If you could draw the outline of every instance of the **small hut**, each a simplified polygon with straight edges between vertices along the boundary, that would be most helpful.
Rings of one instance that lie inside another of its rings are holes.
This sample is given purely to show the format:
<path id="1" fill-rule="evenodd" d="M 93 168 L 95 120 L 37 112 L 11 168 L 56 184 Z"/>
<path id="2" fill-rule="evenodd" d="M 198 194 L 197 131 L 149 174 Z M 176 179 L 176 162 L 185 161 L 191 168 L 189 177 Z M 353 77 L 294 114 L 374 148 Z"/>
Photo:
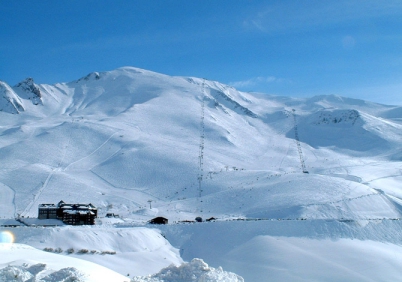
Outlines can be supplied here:
<path id="1" fill-rule="evenodd" d="M 163 217 L 156 217 L 149 221 L 150 224 L 168 224 L 168 219 Z"/>

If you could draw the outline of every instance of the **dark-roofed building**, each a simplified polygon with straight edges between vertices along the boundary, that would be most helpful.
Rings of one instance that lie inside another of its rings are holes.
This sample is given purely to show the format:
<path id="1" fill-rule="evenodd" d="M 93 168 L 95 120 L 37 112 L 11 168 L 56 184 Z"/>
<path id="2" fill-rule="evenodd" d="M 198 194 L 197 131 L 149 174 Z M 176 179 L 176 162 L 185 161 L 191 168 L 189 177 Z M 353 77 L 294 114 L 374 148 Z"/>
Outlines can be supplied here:
<path id="1" fill-rule="evenodd" d="M 56 205 L 52 204 L 40 204 L 38 208 L 38 219 L 57 219 L 57 211 L 58 209 Z"/>
<path id="2" fill-rule="evenodd" d="M 149 221 L 150 224 L 168 224 L 168 219 L 163 217 L 157 217 Z"/>
<path id="3" fill-rule="evenodd" d="M 57 219 L 62 220 L 65 224 L 76 225 L 95 225 L 95 219 L 97 216 L 97 208 L 90 203 L 88 204 L 68 204 L 61 200 L 57 205 L 51 204 L 40 204 L 38 208 L 38 219 Z"/>

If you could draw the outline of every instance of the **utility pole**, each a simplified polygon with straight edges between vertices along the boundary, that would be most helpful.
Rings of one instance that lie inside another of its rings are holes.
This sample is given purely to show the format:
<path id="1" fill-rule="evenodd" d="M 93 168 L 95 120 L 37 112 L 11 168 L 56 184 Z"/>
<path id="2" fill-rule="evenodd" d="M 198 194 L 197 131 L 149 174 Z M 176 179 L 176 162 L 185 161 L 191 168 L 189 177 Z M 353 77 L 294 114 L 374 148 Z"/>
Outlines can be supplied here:
<path id="1" fill-rule="evenodd" d="M 198 193 L 199 203 L 200 207 L 199 208 L 200 212 L 202 212 L 201 204 L 202 200 L 201 201 L 202 193 L 202 183 L 204 170 L 203 163 L 204 149 L 205 129 L 205 119 L 204 121 L 205 115 L 205 79 L 202 84 L 202 91 L 201 106 L 201 110 L 200 131 L 200 135 L 199 156 L 199 162 L 198 189 Z"/>
<path id="2" fill-rule="evenodd" d="M 298 130 L 296 118 L 295 109 L 292 109 L 292 113 L 294 121 L 294 128 L 295 138 L 297 146 L 298 152 L 303 173 L 308 173 L 308 172 L 305 165 L 304 158 L 303 156 L 301 147 L 298 132 Z"/>

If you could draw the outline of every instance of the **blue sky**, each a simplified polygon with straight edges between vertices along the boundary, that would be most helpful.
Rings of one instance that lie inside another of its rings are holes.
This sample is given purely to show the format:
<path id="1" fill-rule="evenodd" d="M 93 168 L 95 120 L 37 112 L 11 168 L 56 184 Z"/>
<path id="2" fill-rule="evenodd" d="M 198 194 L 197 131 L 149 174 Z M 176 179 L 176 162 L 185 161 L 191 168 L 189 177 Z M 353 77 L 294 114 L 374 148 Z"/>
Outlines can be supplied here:
<path id="1" fill-rule="evenodd" d="M 140 0 L 87 0 L 44 0 L 38 1 L 0 0 L 0 79 L 13 86 L 26 77 L 33 77 L 36 83 L 68 82 L 79 78 L 93 71 L 105 71 L 124 66 L 133 66 L 171 75 L 196 76 L 231 84 L 241 90 L 299 97 L 332 94 L 390 104 L 402 105 L 402 1 L 304 0 L 257 1 L 211 0 Z"/>

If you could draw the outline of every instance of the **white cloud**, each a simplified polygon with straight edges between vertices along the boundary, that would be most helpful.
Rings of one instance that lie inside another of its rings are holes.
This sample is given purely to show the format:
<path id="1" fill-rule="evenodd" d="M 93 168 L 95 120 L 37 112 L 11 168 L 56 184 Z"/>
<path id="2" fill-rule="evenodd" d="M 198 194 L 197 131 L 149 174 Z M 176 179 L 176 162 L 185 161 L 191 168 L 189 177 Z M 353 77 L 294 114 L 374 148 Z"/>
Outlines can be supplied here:
<path id="1" fill-rule="evenodd" d="M 397 0 L 382 1 L 370 0 L 350 1 L 346 0 L 332 1 L 291 1 L 280 1 L 260 8 L 258 12 L 251 15 L 243 21 L 244 27 L 249 28 L 268 33 L 290 31 L 317 28 L 324 28 L 329 25 L 342 23 L 350 21 L 374 18 L 391 15 L 401 15 L 402 7 L 402 2 Z"/>
<path id="2" fill-rule="evenodd" d="M 347 36 L 345 36 L 342 40 L 342 44 L 344 49 L 350 50 L 353 49 L 356 43 L 356 42 L 355 38 L 349 35 Z"/>
<path id="3" fill-rule="evenodd" d="M 282 78 L 278 78 L 274 76 L 270 76 L 266 77 L 256 77 L 245 80 L 231 82 L 228 84 L 236 88 L 243 89 L 255 88 L 255 87 L 272 83 L 279 83 L 288 82 L 290 81 Z"/>

